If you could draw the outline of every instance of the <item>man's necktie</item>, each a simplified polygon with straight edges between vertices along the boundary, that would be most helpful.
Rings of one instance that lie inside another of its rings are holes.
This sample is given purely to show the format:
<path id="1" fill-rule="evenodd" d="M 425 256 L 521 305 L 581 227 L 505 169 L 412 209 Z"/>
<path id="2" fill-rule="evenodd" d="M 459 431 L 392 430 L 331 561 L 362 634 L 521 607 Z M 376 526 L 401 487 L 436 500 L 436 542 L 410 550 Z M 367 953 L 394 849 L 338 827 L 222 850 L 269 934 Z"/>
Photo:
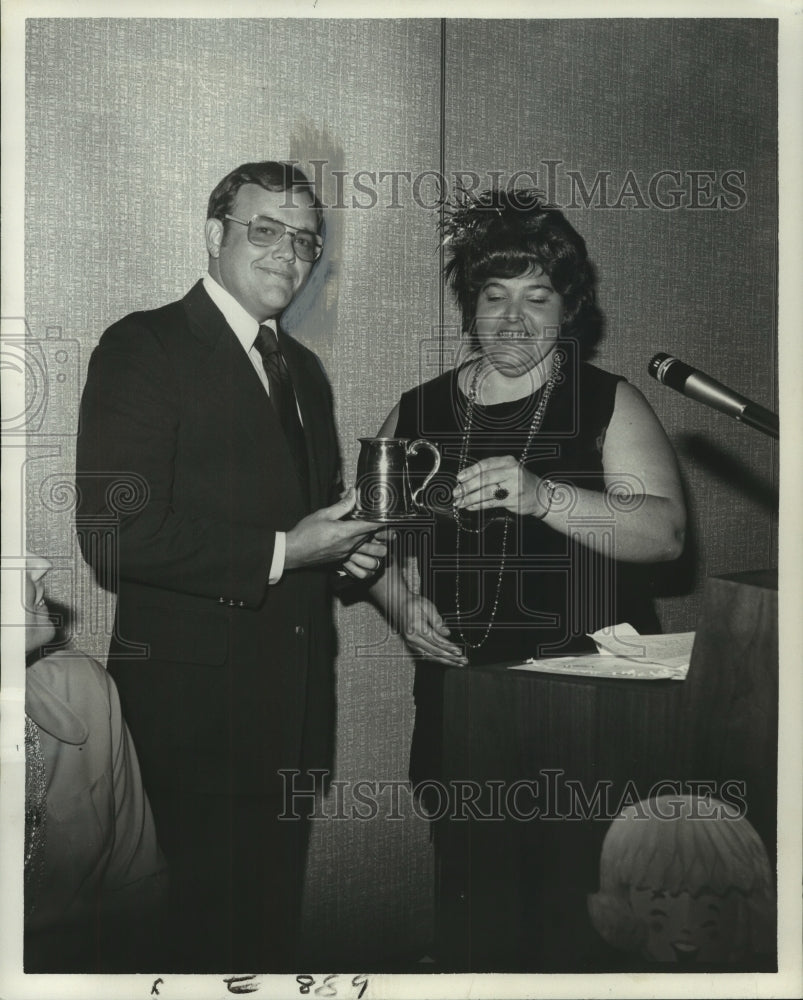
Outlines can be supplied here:
<path id="1" fill-rule="evenodd" d="M 254 346 L 261 355 L 263 365 L 270 387 L 270 399 L 281 424 L 290 447 L 300 480 L 307 494 L 309 488 L 306 444 L 302 425 L 299 416 L 291 377 L 278 345 L 277 336 L 270 327 L 261 325 Z"/>

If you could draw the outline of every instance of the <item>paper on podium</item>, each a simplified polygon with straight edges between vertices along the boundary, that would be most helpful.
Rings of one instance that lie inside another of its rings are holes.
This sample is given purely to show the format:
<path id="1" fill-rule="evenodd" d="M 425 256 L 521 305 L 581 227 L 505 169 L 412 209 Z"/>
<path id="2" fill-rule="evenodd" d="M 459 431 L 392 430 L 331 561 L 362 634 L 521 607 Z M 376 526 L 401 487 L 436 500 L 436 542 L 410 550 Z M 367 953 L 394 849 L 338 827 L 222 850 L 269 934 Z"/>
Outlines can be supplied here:
<path id="1" fill-rule="evenodd" d="M 592 676 L 604 678 L 658 680 L 670 679 L 683 680 L 687 676 L 695 632 L 660 635 L 641 635 L 629 624 L 623 623 L 602 629 L 590 635 L 597 647 L 598 652 L 576 656 L 530 659 L 509 669 L 524 670 L 578 676 Z"/>

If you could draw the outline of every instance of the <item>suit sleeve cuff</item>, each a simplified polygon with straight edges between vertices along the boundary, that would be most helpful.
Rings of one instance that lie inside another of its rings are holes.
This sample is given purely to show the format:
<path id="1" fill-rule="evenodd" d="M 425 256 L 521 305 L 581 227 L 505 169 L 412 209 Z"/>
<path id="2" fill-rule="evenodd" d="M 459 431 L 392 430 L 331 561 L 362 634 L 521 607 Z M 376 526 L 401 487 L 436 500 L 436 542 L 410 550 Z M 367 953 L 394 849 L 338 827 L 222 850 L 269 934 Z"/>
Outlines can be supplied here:
<path id="1" fill-rule="evenodd" d="M 269 585 L 273 585 L 279 582 L 283 574 L 285 562 L 286 544 L 286 533 L 278 530 L 275 534 L 275 540 L 273 554 L 268 581 Z"/>

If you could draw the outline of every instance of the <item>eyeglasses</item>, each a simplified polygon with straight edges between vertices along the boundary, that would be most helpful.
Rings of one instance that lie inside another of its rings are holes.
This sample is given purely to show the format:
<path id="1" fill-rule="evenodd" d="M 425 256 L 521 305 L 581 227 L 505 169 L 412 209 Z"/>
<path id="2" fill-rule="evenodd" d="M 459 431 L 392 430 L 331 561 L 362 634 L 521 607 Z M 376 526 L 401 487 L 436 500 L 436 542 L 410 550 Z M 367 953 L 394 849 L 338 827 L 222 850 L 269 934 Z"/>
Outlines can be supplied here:
<path id="1" fill-rule="evenodd" d="M 263 215 L 255 215 L 248 222 L 226 214 L 225 219 L 247 226 L 247 238 L 251 244 L 261 247 L 268 247 L 279 243 L 286 233 L 289 233 L 295 254 L 303 261 L 314 262 L 320 257 L 323 249 L 323 242 L 320 236 L 308 230 L 298 228 Z"/>

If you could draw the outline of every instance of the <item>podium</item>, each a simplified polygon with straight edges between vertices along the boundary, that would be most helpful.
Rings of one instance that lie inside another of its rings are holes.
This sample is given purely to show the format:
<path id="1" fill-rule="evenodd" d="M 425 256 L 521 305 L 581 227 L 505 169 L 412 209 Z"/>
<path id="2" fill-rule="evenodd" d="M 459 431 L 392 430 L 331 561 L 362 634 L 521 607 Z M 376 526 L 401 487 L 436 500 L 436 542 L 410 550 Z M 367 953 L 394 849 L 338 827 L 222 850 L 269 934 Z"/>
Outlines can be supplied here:
<path id="1" fill-rule="evenodd" d="M 623 805 L 659 794 L 709 794 L 736 808 L 740 800 L 773 859 L 775 845 L 778 676 L 777 613 L 777 574 L 771 571 L 714 577 L 707 580 L 688 676 L 684 682 L 593 679 L 507 670 L 505 665 L 445 671 L 443 779 L 456 795 L 452 813 L 434 823 L 436 854 L 436 943 L 444 971 L 608 972 L 628 970 L 628 957 L 608 949 L 591 926 L 586 909 L 586 895 L 597 890 L 600 848 L 609 823 Z"/>

